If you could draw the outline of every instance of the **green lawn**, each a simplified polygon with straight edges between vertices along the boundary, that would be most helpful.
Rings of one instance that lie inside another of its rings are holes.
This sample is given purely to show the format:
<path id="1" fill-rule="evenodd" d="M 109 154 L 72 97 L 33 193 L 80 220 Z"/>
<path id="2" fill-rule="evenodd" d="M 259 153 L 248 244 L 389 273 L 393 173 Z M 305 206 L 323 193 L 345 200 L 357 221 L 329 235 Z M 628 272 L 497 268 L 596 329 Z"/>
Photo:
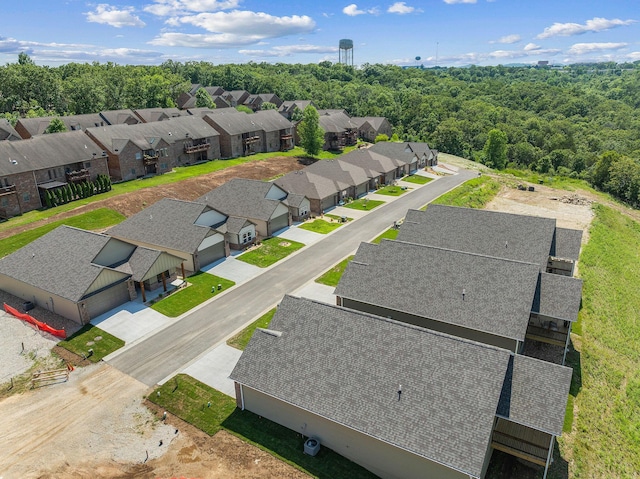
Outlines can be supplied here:
<path id="1" fill-rule="evenodd" d="M 387 239 L 394 240 L 398 237 L 399 229 L 394 228 L 390 228 L 377 237 L 371 242 L 375 244 L 376 244 L 380 243 L 382 239 Z"/>
<path id="2" fill-rule="evenodd" d="M 389 196 L 400 196 L 410 190 L 406 189 L 401 188 L 403 187 L 391 185 L 387 185 L 375 191 L 377 192 L 374 193 Z"/>
<path id="3" fill-rule="evenodd" d="M 227 344 L 240 350 L 244 350 L 257 327 L 267 328 L 269 325 L 277 309 L 273 308 L 248 326 L 240 332 L 228 340 L 227 339 Z"/>
<path id="4" fill-rule="evenodd" d="M 332 221 L 328 222 L 324 220 L 320 219 L 315 219 L 314 221 L 306 222 L 298 226 L 299 228 L 322 234 L 326 234 L 336 229 L 343 224 L 337 221 Z"/>
<path id="5" fill-rule="evenodd" d="M 64 224 L 82 229 L 93 230 L 103 229 L 123 221 L 125 217 L 116 211 L 106 208 L 100 208 L 77 216 L 49 223 L 45 225 L 0 240 L 0 257 L 4 257 L 58 227 Z"/>
<path id="6" fill-rule="evenodd" d="M 59 346 L 81 356 L 87 356 L 89 348 L 94 350 L 94 354 L 88 358 L 93 362 L 97 362 L 109 354 L 124 346 L 124 341 L 90 324 L 88 324 L 68 338 L 59 342 Z"/>
<path id="7" fill-rule="evenodd" d="M 500 189 L 500 183 L 496 180 L 486 175 L 483 175 L 468 181 L 441 196 L 431 203 L 436 204 L 475 208 L 483 208 L 487 203 L 493 199 Z"/>
<path id="8" fill-rule="evenodd" d="M 154 303 L 151 307 L 155 310 L 169 317 L 177 317 L 205 301 L 235 285 L 233 281 L 203 272 L 199 272 L 194 275 L 187 278 L 188 286 Z M 218 285 L 223 287 L 218 291 Z"/>
<path id="9" fill-rule="evenodd" d="M 304 244 L 295 241 L 283 239 L 277 237 L 273 237 L 263 241 L 259 247 L 246 252 L 238 256 L 237 259 L 256 266 L 264 268 L 273 264 L 305 246 Z"/>
<path id="10" fill-rule="evenodd" d="M 615 210 L 597 204 L 588 244 L 583 248 L 579 264 L 580 275 L 583 280 L 583 305 L 576 330 L 582 333 L 571 336 L 578 353 L 568 359 L 573 367 L 578 366 L 582 376 L 574 377 L 571 392 L 575 415 L 572 432 L 560 438 L 562 456 L 571 463 L 570 477 L 635 477 L 640 469 L 640 329 L 639 324 L 640 298 L 637 287 L 640 282 L 640 224 Z"/>
<path id="11" fill-rule="evenodd" d="M 427 177 L 420 175 L 412 175 L 402 178 L 402 181 L 408 182 L 420 185 L 423 185 L 433 180 L 433 178 Z"/>
<path id="12" fill-rule="evenodd" d="M 215 160 L 191 166 L 177 167 L 171 172 L 161 175 L 114 184 L 111 191 L 49 209 L 31 211 L 0 224 L 0 231 L 2 231 L 50 217 L 59 213 L 65 212 L 90 203 L 133 191 L 181 181 L 190 178 L 210 173 L 249 162 L 260 161 L 276 156 L 301 157 L 305 155 L 304 150 L 298 147 L 285 152 L 261 153 L 245 157 L 226 160 Z M 328 154 L 326 158 L 334 158 L 346 152 Z"/>
<path id="13" fill-rule="evenodd" d="M 327 271 L 315 280 L 315 282 L 329 286 L 337 286 L 340 279 L 349 262 L 354 258 L 353 254 Z"/>
<path id="14" fill-rule="evenodd" d="M 378 200 L 373 200 L 366 198 L 359 198 L 345 204 L 344 207 L 359 210 L 372 210 L 378 206 L 386 202 Z"/>
<path id="15" fill-rule="evenodd" d="M 303 453 L 304 438 L 298 433 L 245 410 L 236 409 L 235 400 L 209 387 L 186 375 L 180 374 L 152 392 L 148 399 L 159 406 L 211 435 L 223 428 L 247 442 L 252 444 L 314 477 L 325 479 L 343 478 L 358 479 L 373 479 L 377 476 L 323 446 L 317 456 L 313 457 Z"/>
<path id="16" fill-rule="evenodd" d="M 325 213 L 323 216 L 335 220 L 335 221 L 342 222 L 342 217 L 338 215 L 328 214 Z M 348 217 L 346 217 L 346 222 L 352 221 L 353 219 L 354 218 Z"/>

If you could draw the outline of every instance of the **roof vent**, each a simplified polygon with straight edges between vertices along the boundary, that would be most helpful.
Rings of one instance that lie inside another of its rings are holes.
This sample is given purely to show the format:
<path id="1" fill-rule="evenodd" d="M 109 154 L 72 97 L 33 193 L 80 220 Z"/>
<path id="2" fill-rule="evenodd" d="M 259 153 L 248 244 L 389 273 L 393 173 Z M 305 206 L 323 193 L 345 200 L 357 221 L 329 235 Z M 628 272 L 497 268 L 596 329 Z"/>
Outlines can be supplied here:
<path id="1" fill-rule="evenodd" d="M 260 331 L 271 336 L 276 337 L 281 337 L 282 335 L 282 333 L 283 332 L 274 330 L 262 328 L 256 328 Z"/>
<path id="2" fill-rule="evenodd" d="M 467 290 L 463 288 L 462 293 L 462 298 L 463 302 L 465 299 L 466 291 Z"/>
<path id="3" fill-rule="evenodd" d="M 505 248 L 508 248 L 508 241 L 505 241 Z"/>
<path id="4" fill-rule="evenodd" d="M 399 384 L 397 393 L 398 395 L 398 401 L 402 400 L 401 399 L 402 390 L 402 386 L 403 385 Z"/>

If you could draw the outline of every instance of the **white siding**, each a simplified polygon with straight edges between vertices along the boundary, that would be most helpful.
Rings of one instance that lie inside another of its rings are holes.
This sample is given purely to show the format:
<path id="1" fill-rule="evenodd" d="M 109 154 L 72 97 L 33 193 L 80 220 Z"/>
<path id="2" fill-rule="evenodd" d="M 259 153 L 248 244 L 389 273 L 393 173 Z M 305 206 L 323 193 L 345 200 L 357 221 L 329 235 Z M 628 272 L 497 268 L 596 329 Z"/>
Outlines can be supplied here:
<path id="1" fill-rule="evenodd" d="M 128 258 L 135 248 L 135 246 L 116 239 L 110 239 L 104 247 L 93 260 L 94 263 L 104 266 L 109 266 L 120 262 Z"/>
<path id="2" fill-rule="evenodd" d="M 84 294 L 86 295 L 99 290 L 122 280 L 126 278 L 131 275 L 121 272 L 108 269 L 103 269 L 91 285 Z"/>
<path id="3" fill-rule="evenodd" d="M 287 193 L 275 184 L 272 184 L 272 185 L 267 194 L 265 197 L 267 199 L 271 199 L 282 200 L 287 197 Z"/>
<path id="4" fill-rule="evenodd" d="M 223 222 L 227 219 L 227 216 L 219 212 L 214 210 L 210 210 L 201 214 L 195 222 L 196 225 L 200 225 L 210 227 L 219 224 Z"/>
<path id="5" fill-rule="evenodd" d="M 221 234 L 215 234 L 205 238 L 202 242 L 198 247 L 196 250 L 201 251 L 208 248 L 221 242 L 224 242 L 224 236 Z"/>

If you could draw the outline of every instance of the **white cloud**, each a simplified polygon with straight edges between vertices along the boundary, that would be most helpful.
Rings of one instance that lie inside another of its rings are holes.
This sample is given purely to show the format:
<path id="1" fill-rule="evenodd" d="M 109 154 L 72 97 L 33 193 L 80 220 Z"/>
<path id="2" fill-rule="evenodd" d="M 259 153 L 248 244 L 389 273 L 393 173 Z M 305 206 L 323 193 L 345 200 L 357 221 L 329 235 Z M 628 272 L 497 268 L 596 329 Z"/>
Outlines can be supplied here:
<path id="1" fill-rule="evenodd" d="M 633 61 L 640 60 L 640 51 L 638 52 L 632 52 L 627 55 L 627 58 Z"/>
<path id="2" fill-rule="evenodd" d="M 343 8 L 342 12 L 346 15 L 351 16 L 355 16 L 364 14 L 367 13 L 363 10 L 358 9 L 357 5 L 355 4 L 351 4 Z"/>
<path id="3" fill-rule="evenodd" d="M 541 47 L 539 45 L 532 43 L 528 43 L 528 44 L 524 46 L 524 51 L 530 51 L 539 50 Z"/>
<path id="4" fill-rule="evenodd" d="M 494 41 L 490 41 L 489 43 L 490 43 L 513 44 L 518 42 L 522 39 L 520 35 L 516 34 L 512 34 L 510 35 L 504 36 L 499 39 Z"/>
<path id="5" fill-rule="evenodd" d="M 628 43 L 616 43 L 610 42 L 608 43 L 577 43 L 571 46 L 567 53 L 571 55 L 581 55 L 612 50 L 619 50 L 628 46 Z"/>
<path id="6" fill-rule="evenodd" d="M 144 27 L 145 23 L 136 15 L 134 13 L 134 7 L 122 7 L 121 9 L 107 4 L 100 4 L 96 6 L 95 11 L 85 13 L 88 22 L 110 25 L 117 28 L 126 27 Z"/>
<path id="7" fill-rule="evenodd" d="M 477 0 L 444 0 L 445 3 L 450 4 L 473 4 L 477 3 Z"/>
<path id="8" fill-rule="evenodd" d="M 154 3 L 145 7 L 144 10 L 149 13 L 159 16 L 168 16 L 184 14 L 191 12 L 212 12 L 237 8 L 241 0 L 226 0 L 222 1 L 218 0 L 153 0 Z"/>
<path id="9" fill-rule="evenodd" d="M 608 19 L 595 17 L 593 19 L 587 20 L 585 24 L 571 23 L 554 23 L 552 26 L 548 27 L 540 34 L 535 38 L 542 39 L 558 36 L 570 36 L 582 34 L 589 32 L 598 32 L 622 26 L 630 25 L 637 22 L 634 20 Z"/>
<path id="10" fill-rule="evenodd" d="M 299 45 L 277 46 L 270 49 L 263 50 L 261 49 L 247 49 L 239 50 L 239 53 L 254 57 L 285 57 L 297 54 L 319 54 L 334 53 L 338 51 L 338 47 L 333 47 L 301 44 L 303 45 Z"/>
<path id="11" fill-rule="evenodd" d="M 404 2 L 396 2 L 387 9 L 387 13 L 404 14 L 423 12 L 421 9 L 416 9 L 415 7 L 409 6 Z"/>
<path id="12" fill-rule="evenodd" d="M 297 34 L 310 33 L 315 29 L 316 23 L 309 16 L 289 16 L 279 17 L 260 12 L 242 11 L 235 10 L 230 12 L 202 13 L 196 15 L 180 17 L 176 19 L 179 24 L 189 24 L 217 34 L 234 34 L 240 36 L 266 38 L 273 38 Z"/>
<path id="13" fill-rule="evenodd" d="M 227 33 L 213 34 L 188 34 L 171 32 L 161 34 L 148 43 L 158 46 L 180 47 L 203 48 L 229 48 L 245 46 L 258 43 L 262 40 L 262 37 L 255 35 L 239 35 Z"/>

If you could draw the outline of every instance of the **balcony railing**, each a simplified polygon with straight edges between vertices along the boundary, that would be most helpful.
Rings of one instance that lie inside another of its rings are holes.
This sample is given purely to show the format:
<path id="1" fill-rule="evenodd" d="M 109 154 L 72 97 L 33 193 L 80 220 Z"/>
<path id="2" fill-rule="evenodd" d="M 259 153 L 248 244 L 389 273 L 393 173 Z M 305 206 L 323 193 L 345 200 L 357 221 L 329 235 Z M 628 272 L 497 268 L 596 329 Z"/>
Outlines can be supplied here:
<path id="1" fill-rule="evenodd" d="M 16 191 L 16 186 L 14 185 L 10 185 L 5 187 L 0 187 L 0 196 L 8 194 L 15 193 Z"/>
<path id="2" fill-rule="evenodd" d="M 194 143 L 186 144 L 184 146 L 184 152 L 188 154 L 196 153 L 206 151 L 210 148 L 210 144 L 207 140 L 206 142 L 198 144 L 192 144 Z"/>
<path id="3" fill-rule="evenodd" d="M 260 140 L 260 136 L 253 136 L 249 137 L 243 138 L 244 143 L 247 145 L 259 142 Z"/>
<path id="4" fill-rule="evenodd" d="M 90 172 L 86 169 L 82 169 L 74 171 L 68 172 L 67 171 L 66 176 L 67 182 L 81 182 L 90 180 Z"/>
<path id="5" fill-rule="evenodd" d="M 143 158 L 143 163 L 145 166 L 152 165 L 158 163 L 159 157 L 158 155 L 149 155 L 145 154 Z"/>

